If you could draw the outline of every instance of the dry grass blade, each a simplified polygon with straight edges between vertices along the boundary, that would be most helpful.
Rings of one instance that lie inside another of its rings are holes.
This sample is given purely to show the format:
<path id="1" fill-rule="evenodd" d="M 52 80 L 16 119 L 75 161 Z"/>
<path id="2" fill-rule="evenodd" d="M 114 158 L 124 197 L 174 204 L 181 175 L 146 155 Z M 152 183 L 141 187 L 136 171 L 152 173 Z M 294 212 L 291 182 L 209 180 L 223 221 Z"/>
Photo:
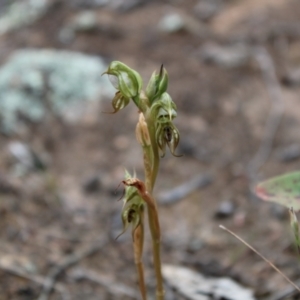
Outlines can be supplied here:
<path id="1" fill-rule="evenodd" d="M 236 234 L 222 225 L 219 225 L 220 228 L 228 232 L 229 233 L 245 245 L 259 256 L 267 263 L 277 272 L 287 281 L 300 293 L 300 288 L 291 280 L 280 270 L 269 260 L 264 256 L 257 250 L 240 237 Z"/>

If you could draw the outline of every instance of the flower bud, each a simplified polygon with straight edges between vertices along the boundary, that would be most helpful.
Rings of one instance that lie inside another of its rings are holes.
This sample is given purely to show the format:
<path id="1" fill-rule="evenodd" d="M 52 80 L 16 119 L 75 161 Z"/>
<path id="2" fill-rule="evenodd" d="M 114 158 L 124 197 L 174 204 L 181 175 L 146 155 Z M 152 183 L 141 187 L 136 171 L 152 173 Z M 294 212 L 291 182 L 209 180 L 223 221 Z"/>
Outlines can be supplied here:
<path id="1" fill-rule="evenodd" d="M 165 153 L 166 146 L 167 144 L 173 156 L 179 157 L 183 155 L 176 155 L 175 152 L 180 140 L 180 137 L 178 129 L 176 128 L 172 122 L 167 122 L 169 123 L 158 123 L 156 130 L 156 141 L 162 157 L 166 154 Z"/>
<path id="2" fill-rule="evenodd" d="M 139 120 L 136 127 L 136 136 L 137 140 L 143 147 L 150 146 L 151 144 L 151 142 L 150 138 L 147 124 L 145 120 L 144 115 L 141 111 L 139 114 Z"/>
<path id="3" fill-rule="evenodd" d="M 150 112 L 153 118 L 155 118 L 157 122 L 162 123 L 167 123 L 171 121 L 177 116 L 177 111 L 176 113 L 177 108 L 175 103 L 172 100 L 172 99 L 168 93 L 163 93 L 159 99 L 152 104 L 151 108 L 151 112 Z"/>
<path id="4" fill-rule="evenodd" d="M 113 114 L 117 112 L 122 109 L 129 104 L 130 100 L 130 99 L 125 97 L 118 91 L 115 95 L 115 96 L 112 101 L 112 105 L 114 110 L 115 111 L 111 112 Z"/>
<path id="5" fill-rule="evenodd" d="M 118 61 L 113 61 L 109 66 L 108 70 L 103 74 L 108 74 L 111 81 L 114 87 L 120 92 L 122 96 L 129 99 L 134 97 L 138 95 L 142 88 L 142 79 L 140 75 L 134 70 L 130 68 L 126 65 Z"/>
<path id="6" fill-rule="evenodd" d="M 138 196 L 138 194 L 136 188 L 128 186 L 127 185 L 125 189 L 124 202 L 124 206 L 129 202 L 134 202 L 133 199 Z M 125 177 L 124 175 L 125 180 L 131 180 L 129 179 L 133 178 L 127 170 L 125 170 Z M 135 173 L 134 176 L 135 178 Z"/>
<path id="7" fill-rule="evenodd" d="M 124 227 L 124 229 L 128 229 L 128 225 L 132 224 L 134 228 L 139 224 L 139 219 L 140 221 L 139 214 L 138 205 L 134 204 L 124 208 L 122 212 L 122 219 Z"/>
<path id="8" fill-rule="evenodd" d="M 132 225 L 133 232 L 142 221 L 142 215 L 144 208 L 144 202 L 138 193 L 136 187 L 132 186 L 126 186 L 125 188 L 124 203 L 121 216 L 123 224 L 123 231 L 119 234 L 117 238 L 123 234 L 130 225 Z M 129 180 L 133 179 L 133 178 L 126 169 L 125 172 L 125 180 Z"/>
<path id="9" fill-rule="evenodd" d="M 166 92 L 168 85 L 168 74 L 166 70 L 162 65 L 158 74 L 157 73 L 156 71 L 153 73 L 150 79 L 146 89 L 146 94 L 151 104 L 155 99 L 156 99 Z"/>

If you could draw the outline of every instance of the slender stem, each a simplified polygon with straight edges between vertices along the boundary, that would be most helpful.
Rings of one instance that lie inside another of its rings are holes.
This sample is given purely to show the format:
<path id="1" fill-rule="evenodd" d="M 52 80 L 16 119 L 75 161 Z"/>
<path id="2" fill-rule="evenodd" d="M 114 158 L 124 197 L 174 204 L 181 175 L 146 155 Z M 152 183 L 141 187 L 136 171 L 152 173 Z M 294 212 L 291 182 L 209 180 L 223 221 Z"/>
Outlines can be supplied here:
<path id="1" fill-rule="evenodd" d="M 161 270 L 160 247 L 160 239 L 161 239 L 159 222 L 158 213 L 155 201 L 151 194 L 147 191 L 144 186 L 144 190 L 140 188 L 139 193 L 140 195 L 147 204 L 148 208 L 148 214 L 149 224 L 152 240 L 153 252 L 154 266 L 156 277 L 157 282 L 156 293 L 156 300 L 164 300 L 164 296 L 163 279 Z"/>
<path id="2" fill-rule="evenodd" d="M 144 273 L 144 269 L 142 259 L 143 248 L 144 236 L 144 229 L 143 222 L 141 222 L 138 227 L 134 229 L 132 234 L 133 236 L 134 256 L 134 258 L 137 270 L 138 276 L 138 281 L 141 294 L 143 300 L 147 300 L 146 286 L 145 284 Z"/>
<path id="3" fill-rule="evenodd" d="M 152 162 L 152 170 L 150 175 L 149 175 L 151 183 L 151 187 L 146 185 L 147 190 L 151 193 L 152 193 L 154 187 L 158 172 L 159 168 L 159 161 L 160 161 L 158 148 L 155 136 L 155 123 L 152 119 L 149 110 L 148 110 L 145 115 L 146 122 L 148 127 L 149 134 L 151 142 L 152 154 L 153 157 Z"/>
<path id="4" fill-rule="evenodd" d="M 143 112 L 147 125 L 151 142 L 151 145 L 143 147 L 144 159 L 145 180 L 146 186 L 146 194 L 141 195 L 147 204 L 148 218 L 149 224 L 152 240 L 153 254 L 154 266 L 156 277 L 157 282 L 156 293 L 156 300 L 164 300 L 164 294 L 163 281 L 161 269 L 160 246 L 160 229 L 157 206 L 155 199 L 151 196 L 154 187 L 158 172 L 159 166 L 159 153 L 155 135 L 155 128 L 156 130 L 155 122 L 152 118 L 150 114 L 150 110 L 147 104 L 148 100 L 145 95 L 142 95 L 143 101 L 139 101 L 142 99 L 134 99 L 135 103 L 138 104 L 139 109 Z"/>
<path id="5" fill-rule="evenodd" d="M 157 206 L 156 202 L 149 192 L 153 190 L 153 168 L 151 168 L 151 163 L 158 168 L 158 164 L 153 163 L 158 160 L 155 159 L 155 155 L 151 156 L 151 152 L 149 147 L 143 147 L 144 153 L 144 160 L 146 183 L 146 190 L 141 195 L 141 196 L 147 204 L 148 210 L 148 218 L 151 235 L 152 241 L 153 257 L 154 267 L 156 279 L 156 300 L 164 300 L 164 294 L 163 279 L 161 271 L 160 246 L 160 241 L 161 237 Z M 152 146 L 153 144 L 151 139 Z"/>
<path id="6" fill-rule="evenodd" d="M 145 146 L 144 148 L 143 146 L 144 163 L 145 181 L 147 191 L 150 187 L 150 190 L 152 190 L 152 182 L 151 178 L 153 162 L 153 156 L 152 147 L 150 146 Z"/>
<path id="7" fill-rule="evenodd" d="M 156 277 L 157 285 L 156 290 L 156 294 L 157 300 L 163 300 L 164 298 L 164 294 L 163 279 L 161 269 L 160 247 L 160 232 L 159 227 L 157 210 L 155 209 L 148 209 L 149 226 L 150 228 L 152 239 L 153 256 L 154 262 L 154 266 Z"/>

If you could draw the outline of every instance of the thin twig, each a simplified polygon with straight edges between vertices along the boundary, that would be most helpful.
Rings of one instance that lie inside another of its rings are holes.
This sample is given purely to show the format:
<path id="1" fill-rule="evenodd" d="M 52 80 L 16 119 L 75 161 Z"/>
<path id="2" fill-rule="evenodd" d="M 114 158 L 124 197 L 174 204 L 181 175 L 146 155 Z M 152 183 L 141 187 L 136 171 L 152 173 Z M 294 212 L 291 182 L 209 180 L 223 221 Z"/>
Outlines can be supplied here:
<path id="1" fill-rule="evenodd" d="M 43 285 L 43 288 L 38 300 L 48 300 L 54 285 L 58 276 L 64 271 L 70 267 L 76 264 L 83 259 L 98 252 L 107 242 L 107 240 L 105 239 L 100 239 L 100 240 L 96 242 L 92 245 L 86 249 L 85 249 L 80 252 L 76 253 L 66 256 L 62 263 L 58 265 L 51 269 Z"/>
<path id="2" fill-rule="evenodd" d="M 0 268 L 1 270 L 18 277 L 31 281 L 43 286 L 45 284 L 46 280 L 46 278 L 42 276 L 36 275 L 32 275 L 28 274 L 17 268 L 11 266 L 7 267 L 0 264 Z M 63 285 L 57 283 L 53 285 L 53 289 L 60 293 L 62 297 L 63 300 L 69 300 L 71 299 L 68 291 Z"/>
<path id="3" fill-rule="evenodd" d="M 277 272 L 287 281 L 299 292 L 300 292 L 300 288 L 291 280 L 280 270 L 268 259 L 264 256 L 257 250 L 240 237 L 236 234 L 222 225 L 219 225 L 220 228 L 226 231 L 232 235 L 241 242 L 254 252 L 259 256 L 267 263 Z"/>
<path id="4" fill-rule="evenodd" d="M 71 279 L 76 280 L 80 280 L 85 279 L 96 283 L 106 288 L 112 295 L 120 296 L 125 296 L 129 297 L 133 299 L 138 299 L 136 292 L 136 291 L 129 287 L 123 284 L 118 282 L 118 283 L 114 282 L 110 279 L 94 271 L 88 269 L 82 268 L 76 268 L 74 271 L 73 269 L 70 275 L 69 273 Z"/>
<path id="5" fill-rule="evenodd" d="M 247 168 L 250 179 L 253 182 L 257 173 L 262 166 L 267 160 L 272 150 L 273 142 L 281 121 L 283 113 L 285 108 L 284 101 L 281 88 L 277 78 L 275 69 L 273 61 L 271 57 L 265 48 L 261 46 L 253 47 L 252 54 L 258 64 L 261 70 L 264 81 L 267 87 L 270 99 L 272 104 L 270 112 L 266 123 L 262 140 L 258 150 L 254 156 L 249 163 Z"/>

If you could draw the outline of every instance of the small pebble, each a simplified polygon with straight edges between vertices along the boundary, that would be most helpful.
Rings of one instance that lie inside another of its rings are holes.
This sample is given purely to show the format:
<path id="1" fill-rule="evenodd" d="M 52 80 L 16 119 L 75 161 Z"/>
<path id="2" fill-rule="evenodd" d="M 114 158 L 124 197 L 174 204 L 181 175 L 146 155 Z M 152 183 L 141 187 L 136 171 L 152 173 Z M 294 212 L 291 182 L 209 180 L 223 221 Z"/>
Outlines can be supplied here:
<path id="1" fill-rule="evenodd" d="M 93 175 L 85 179 L 82 185 L 83 190 L 87 193 L 94 193 L 99 191 L 101 187 L 101 184 L 100 179 L 98 175 Z"/>
<path id="2" fill-rule="evenodd" d="M 194 239 L 188 244 L 187 249 L 187 251 L 191 253 L 197 252 L 198 251 L 204 247 L 205 245 L 204 241 L 200 239 Z"/>
<path id="3" fill-rule="evenodd" d="M 14 158 L 15 162 L 14 168 L 15 168 L 14 172 L 18 175 L 23 175 L 28 172 L 33 171 L 41 170 L 45 170 L 47 166 L 46 161 L 43 156 L 35 152 L 27 145 L 26 144 L 19 141 L 13 141 L 8 144 L 8 151 L 10 155 Z"/>
<path id="4" fill-rule="evenodd" d="M 218 0 L 203 0 L 198 2 L 194 9 L 196 16 L 200 19 L 204 21 L 206 21 L 210 19 L 218 13 L 221 9 L 222 5 L 222 1 Z"/>
<path id="5" fill-rule="evenodd" d="M 35 298 L 35 289 L 34 291 L 33 287 L 27 286 L 23 286 L 16 289 L 18 290 L 16 291 L 18 296 L 20 296 L 25 299 L 34 298 Z"/>
<path id="6" fill-rule="evenodd" d="M 238 44 L 225 46 L 217 45 L 218 44 L 207 43 L 202 47 L 200 55 L 203 61 L 216 64 L 221 67 L 230 69 L 231 68 L 235 68 L 239 67 L 244 66 L 249 62 L 250 56 L 247 46 L 243 44 Z"/>
<path id="7" fill-rule="evenodd" d="M 211 174 L 207 173 L 203 173 L 203 174 L 198 175 L 191 179 L 188 179 L 187 181 L 180 185 L 178 185 L 174 188 L 170 190 L 163 192 L 161 192 L 158 196 L 158 201 L 160 204 L 167 205 L 173 204 L 183 199 L 190 194 L 196 190 L 203 188 L 213 183 L 213 178 Z"/>
<path id="8" fill-rule="evenodd" d="M 281 220 L 285 220 L 289 218 L 289 216 L 288 209 L 285 207 L 276 203 L 271 203 L 271 213 L 276 219 Z"/>
<path id="9" fill-rule="evenodd" d="M 127 12 L 136 8 L 147 3 L 147 0 L 116 0 L 112 1 L 110 0 L 109 4 L 112 9 L 117 10 L 121 12 Z"/>
<path id="10" fill-rule="evenodd" d="M 293 144 L 278 150 L 277 155 L 278 159 L 282 162 L 290 162 L 296 160 L 300 158 L 300 145 L 298 144 Z"/>
<path id="11" fill-rule="evenodd" d="M 73 7 L 80 8 L 94 8 L 101 7 L 106 5 L 111 1 L 109 0 L 74 0 L 70 2 Z"/>
<path id="12" fill-rule="evenodd" d="M 190 139 L 184 138 L 186 139 L 182 139 L 179 145 L 178 149 L 178 153 L 179 153 L 185 156 L 195 156 L 196 148 L 196 146 L 191 139 Z"/>
<path id="13" fill-rule="evenodd" d="M 300 68 L 296 68 L 287 72 L 287 73 L 283 78 L 282 80 L 283 84 L 287 85 L 288 86 L 296 86 L 300 84 Z"/>
<path id="14" fill-rule="evenodd" d="M 161 19 L 161 20 L 158 25 L 159 28 L 162 32 L 171 33 L 177 32 L 185 28 L 185 23 L 183 19 L 179 14 L 175 13 L 171 13 L 166 15 Z"/>
<path id="15" fill-rule="evenodd" d="M 98 26 L 97 20 L 97 16 L 95 12 L 91 11 L 86 11 L 79 13 L 74 19 L 69 26 L 70 26 L 76 31 L 84 32 L 88 32 L 96 30 Z"/>
<path id="16" fill-rule="evenodd" d="M 235 206 L 231 201 L 227 200 L 226 201 L 222 201 L 219 206 L 218 209 L 215 213 L 215 217 L 220 219 L 223 218 L 227 218 L 233 215 L 235 210 Z"/>
<path id="17" fill-rule="evenodd" d="M 27 145 L 21 142 L 17 141 L 12 141 L 14 142 L 9 143 L 8 148 L 9 153 L 21 164 L 27 169 L 33 169 L 34 167 L 34 161 L 31 150 L 30 149 Z"/>

